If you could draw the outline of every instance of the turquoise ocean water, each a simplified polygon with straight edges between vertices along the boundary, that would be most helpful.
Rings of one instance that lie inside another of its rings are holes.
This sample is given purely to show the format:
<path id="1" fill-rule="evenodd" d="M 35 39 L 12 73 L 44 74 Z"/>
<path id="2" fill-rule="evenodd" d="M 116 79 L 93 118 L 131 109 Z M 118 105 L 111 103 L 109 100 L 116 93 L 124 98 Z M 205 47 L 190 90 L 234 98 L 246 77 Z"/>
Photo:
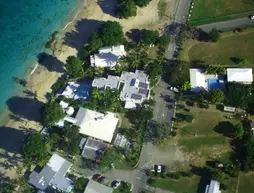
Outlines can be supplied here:
<path id="1" fill-rule="evenodd" d="M 28 71 L 29 67 L 37 62 L 37 55 L 44 50 L 44 46 L 49 37 L 52 32 L 61 30 L 68 19 L 72 17 L 74 10 L 81 6 L 81 0 L 1 0 L 0 3 L 0 74 L 0 111 L 4 110 L 6 100 L 17 92 L 19 86 L 12 82 L 12 77 L 24 77 Z"/>

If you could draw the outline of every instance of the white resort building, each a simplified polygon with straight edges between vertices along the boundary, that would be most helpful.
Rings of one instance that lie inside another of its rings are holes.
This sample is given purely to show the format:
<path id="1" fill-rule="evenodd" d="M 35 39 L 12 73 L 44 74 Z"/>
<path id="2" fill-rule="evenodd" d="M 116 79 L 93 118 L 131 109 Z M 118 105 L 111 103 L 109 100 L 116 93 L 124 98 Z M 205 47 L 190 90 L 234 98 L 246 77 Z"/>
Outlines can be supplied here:
<path id="1" fill-rule="evenodd" d="M 118 118 L 116 118 L 114 113 L 110 112 L 101 113 L 88 109 L 80 107 L 80 108 L 76 110 L 72 107 L 68 107 L 68 103 L 61 101 L 60 104 L 63 108 L 66 113 L 67 114 L 65 118 L 59 121 L 56 125 L 59 127 L 64 127 L 64 123 L 65 121 L 70 123 L 79 127 L 79 133 L 88 136 L 101 140 L 106 142 L 111 143 L 118 121 Z"/>
<path id="2" fill-rule="evenodd" d="M 105 90 L 106 88 L 115 89 L 119 89 L 121 90 L 120 95 L 120 100 L 124 102 L 125 102 L 125 108 L 129 109 L 136 108 L 137 106 L 142 104 L 145 100 L 149 99 L 150 95 L 149 82 L 149 78 L 147 74 L 142 71 L 136 69 L 135 73 L 131 72 L 122 72 L 122 73 L 120 77 L 116 76 L 109 76 L 106 78 L 96 78 L 93 80 L 92 87 L 95 87 L 101 90 Z"/>
<path id="3" fill-rule="evenodd" d="M 96 67 L 101 67 L 106 68 L 104 67 L 113 68 L 118 64 L 118 61 L 121 57 L 126 55 L 125 48 L 124 50 L 124 45 L 118 45 L 120 46 L 104 47 L 99 49 L 98 54 L 95 54 L 90 56 L 90 60 L 91 66 Z"/>

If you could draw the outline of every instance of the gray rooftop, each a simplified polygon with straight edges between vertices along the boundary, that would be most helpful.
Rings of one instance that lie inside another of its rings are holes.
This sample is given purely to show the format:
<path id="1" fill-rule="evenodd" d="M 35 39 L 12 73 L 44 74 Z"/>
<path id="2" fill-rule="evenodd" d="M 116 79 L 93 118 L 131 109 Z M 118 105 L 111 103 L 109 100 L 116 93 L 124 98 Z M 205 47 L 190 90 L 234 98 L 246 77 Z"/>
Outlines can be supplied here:
<path id="1" fill-rule="evenodd" d="M 72 164 L 63 158 L 55 154 L 51 157 L 51 158 L 47 165 L 42 169 L 40 173 L 33 171 L 29 177 L 29 183 L 36 187 L 38 189 L 43 191 L 44 190 L 49 186 L 53 186 L 62 191 L 66 192 L 70 191 L 72 185 L 72 181 L 67 178 L 65 178 L 65 175 L 69 168 L 70 168 Z"/>
<path id="2" fill-rule="evenodd" d="M 87 140 L 82 152 L 82 156 L 89 159 L 94 160 L 98 158 L 96 157 L 100 157 L 100 154 L 104 154 L 103 153 L 107 147 L 109 145 L 101 141 L 94 139 L 90 137 Z"/>
<path id="3" fill-rule="evenodd" d="M 118 85 L 120 77 L 116 76 L 112 76 L 110 75 L 106 78 L 95 78 L 93 81 L 92 86 L 95 87 L 99 88 L 100 89 L 106 89 L 106 87 L 109 87 L 111 89 L 118 89 Z"/>
<path id="4" fill-rule="evenodd" d="M 89 180 L 89 182 L 86 187 L 84 193 L 112 193 L 113 191 L 113 189 L 109 187 L 99 183 L 92 180 Z"/>

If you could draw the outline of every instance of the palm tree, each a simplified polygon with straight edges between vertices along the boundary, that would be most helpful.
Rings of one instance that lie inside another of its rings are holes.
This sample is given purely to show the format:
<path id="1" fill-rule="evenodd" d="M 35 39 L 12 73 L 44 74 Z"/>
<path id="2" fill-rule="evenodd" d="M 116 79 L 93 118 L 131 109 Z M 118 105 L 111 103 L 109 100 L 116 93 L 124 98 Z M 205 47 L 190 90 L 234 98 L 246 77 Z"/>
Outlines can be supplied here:
<path id="1" fill-rule="evenodd" d="M 100 91 L 98 90 L 100 89 L 95 88 L 93 90 L 92 88 L 92 93 L 91 94 L 93 99 L 101 99 L 102 97 L 102 95 Z"/>
<path id="2" fill-rule="evenodd" d="M 98 76 L 102 76 L 102 75 L 104 72 L 104 68 L 100 67 L 97 67 L 95 70 L 95 75 Z"/>
<path id="3" fill-rule="evenodd" d="M 140 65 L 141 61 L 141 57 L 139 55 L 133 54 L 131 58 L 131 60 L 130 64 L 129 64 L 131 68 L 138 69 Z"/>

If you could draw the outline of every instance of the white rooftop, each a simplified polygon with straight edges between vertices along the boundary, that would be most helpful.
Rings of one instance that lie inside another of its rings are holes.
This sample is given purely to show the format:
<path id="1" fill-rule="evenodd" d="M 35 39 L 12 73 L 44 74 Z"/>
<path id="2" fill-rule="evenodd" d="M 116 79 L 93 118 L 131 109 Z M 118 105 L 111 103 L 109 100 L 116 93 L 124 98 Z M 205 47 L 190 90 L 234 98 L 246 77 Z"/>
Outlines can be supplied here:
<path id="1" fill-rule="evenodd" d="M 79 108 L 78 112 L 76 113 L 75 117 L 67 115 L 64 119 L 64 120 L 69 122 L 75 125 L 80 127 L 79 133 L 96 138 L 110 143 L 112 141 L 113 135 L 117 125 L 118 121 L 114 114 L 115 113 L 107 112 L 105 114 L 101 113 L 91 110 L 83 108 Z"/>
<path id="2" fill-rule="evenodd" d="M 220 182 L 213 180 L 211 180 L 210 185 L 207 185 L 206 188 L 205 193 L 221 193 L 220 189 L 219 191 L 220 187 Z"/>
<path id="3" fill-rule="evenodd" d="M 120 100 L 125 102 L 125 108 L 136 108 L 136 104 L 141 104 L 144 100 L 149 99 L 150 94 L 149 81 L 149 76 L 144 72 L 136 69 L 135 73 L 131 72 L 122 72 L 121 77 L 115 76 L 108 76 L 108 78 L 97 78 L 93 80 L 92 86 L 100 89 L 105 89 L 108 87 L 112 89 L 119 89 L 121 86 L 120 99 Z"/>
<path id="4" fill-rule="evenodd" d="M 247 83 L 251 83 L 253 80 L 252 68 L 227 68 L 227 81 L 230 82 L 238 82 Z"/>
<path id="5" fill-rule="evenodd" d="M 202 90 L 206 90 L 208 89 L 207 86 L 205 75 L 203 71 L 204 70 L 198 69 L 190 69 L 190 78 L 191 90 L 195 92 L 198 92 Z"/>
<path id="6" fill-rule="evenodd" d="M 66 160 L 60 156 L 56 154 L 53 154 L 53 155 L 50 159 L 47 165 L 54 171 L 57 172 L 59 171 Z"/>
<path id="7" fill-rule="evenodd" d="M 124 50 L 124 45 L 118 45 L 120 46 L 104 47 L 99 49 L 99 53 L 97 54 L 91 55 L 90 58 L 91 65 L 95 67 L 108 67 L 112 68 L 116 66 L 118 63 L 118 61 L 121 57 L 126 55 L 125 48 Z"/>

